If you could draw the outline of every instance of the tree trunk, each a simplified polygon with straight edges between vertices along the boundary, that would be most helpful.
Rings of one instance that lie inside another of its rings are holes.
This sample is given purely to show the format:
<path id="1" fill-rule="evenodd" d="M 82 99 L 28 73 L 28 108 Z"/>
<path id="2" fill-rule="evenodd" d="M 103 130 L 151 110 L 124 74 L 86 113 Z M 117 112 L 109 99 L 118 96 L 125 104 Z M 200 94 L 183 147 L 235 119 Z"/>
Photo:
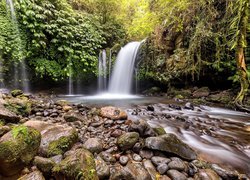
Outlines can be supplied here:
<path id="1" fill-rule="evenodd" d="M 244 49 L 243 47 L 239 47 L 237 50 L 236 55 L 237 67 L 240 78 L 240 81 L 241 89 L 236 98 L 235 101 L 236 104 L 241 105 L 243 104 L 243 101 L 245 97 L 247 94 L 249 86 L 249 82 L 247 74 L 247 70 L 246 66 L 244 53 Z"/>

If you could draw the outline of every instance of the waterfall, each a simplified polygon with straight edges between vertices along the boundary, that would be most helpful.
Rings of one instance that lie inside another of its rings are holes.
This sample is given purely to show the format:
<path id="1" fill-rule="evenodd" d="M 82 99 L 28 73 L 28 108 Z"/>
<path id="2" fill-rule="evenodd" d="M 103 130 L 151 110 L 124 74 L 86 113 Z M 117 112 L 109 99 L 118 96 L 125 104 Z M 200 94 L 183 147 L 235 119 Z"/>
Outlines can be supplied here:
<path id="1" fill-rule="evenodd" d="M 107 58 L 106 51 L 104 50 L 102 51 L 101 51 L 99 55 L 98 68 L 98 92 L 102 92 L 106 90 L 107 88 L 107 61 L 106 63 Z"/>
<path id="2" fill-rule="evenodd" d="M 134 70 L 134 66 L 138 50 L 140 46 L 141 42 L 132 42 L 130 43 L 129 43 L 121 49 L 118 55 L 112 74 L 111 80 L 109 86 L 109 93 L 116 94 L 130 94 L 131 92 L 132 82 Z"/>
<path id="3" fill-rule="evenodd" d="M 22 59 L 21 61 L 17 63 L 13 63 L 14 69 L 14 88 L 21 88 L 24 92 L 28 92 L 30 91 L 28 75 L 26 68 L 27 67 L 26 64 L 25 59 Z M 18 24 L 16 18 L 15 12 L 14 5 L 12 0 L 6 0 L 7 8 L 9 8 L 11 13 L 12 22 L 15 27 L 17 31 L 17 34 L 21 42 L 20 35 L 20 30 L 19 32 Z M 21 50 L 22 52 L 22 49 Z"/>
<path id="4" fill-rule="evenodd" d="M 73 86 L 72 73 L 72 68 L 70 64 L 69 76 L 68 79 L 68 95 L 73 95 Z"/>
<path id="5" fill-rule="evenodd" d="M 111 80 L 111 75 L 112 61 L 112 51 L 110 48 L 109 61 L 109 83 Z"/>

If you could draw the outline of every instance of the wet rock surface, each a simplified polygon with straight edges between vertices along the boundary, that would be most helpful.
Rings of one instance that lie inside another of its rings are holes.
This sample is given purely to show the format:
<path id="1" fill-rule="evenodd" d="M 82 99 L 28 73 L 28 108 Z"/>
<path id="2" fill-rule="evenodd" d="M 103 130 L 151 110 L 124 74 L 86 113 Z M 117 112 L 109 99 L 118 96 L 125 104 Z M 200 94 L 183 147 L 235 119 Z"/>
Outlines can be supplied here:
<path id="1" fill-rule="evenodd" d="M 160 180 L 205 179 L 238 179 L 248 175 L 241 175 L 236 171 L 225 170 L 216 164 L 212 164 L 198 160 L 197 153 L 178 137 L 159 126 L 153 126 L 148 123 L 147 119 L 143 119 L 141 115 L 145 114 L 149 117 L 167 119 L 177 123 L 186 123 L 190 126 L 195 125 L 185 117 L 162 113 L 160 117 L 157 114 L 160 108 L 156 105 L 150 105 L 133 109 L 126 112 L 116 107 L 92 108 L 87 107 L 82 104 L 71 104 L 66 101 L 62 101 L 54 102 L 50 100 L 43 102 L 39 101 L 32 105 L 31 114 L 27 117 L 20 116 L 21 122 L 17 121 L 26 127 L 36 130 L 41 137 L 41 143 L 38 142 L 37 149 L 25 164 L 15 166 L 4 165 L 4 168 L 15 167 L 11 174 L 6 174 L 0 164 L 0 180 L 2 175 L 11 176 L 15 174 L 20 178 L 29 179 L 31 178 L 44 179 L 85 179 L 136 180 Z M 202 112 L 202 108 L 199 109 L 191 104 L 182 105 L 173 105 L 167 105 L 169 112 L 182 110 Z M 5 124 L 0 127 L 0 133 L 2 128 L 2 136 L 0 140 L 0 161 L 7 156 L 1 154 L 1 144 L 4 137 L 11 133 L 11 126 Z M 134 113 L 140 118 L 131 120 L 128 116 Z M 26 175 L 17 175 L 21 172 Z"/>

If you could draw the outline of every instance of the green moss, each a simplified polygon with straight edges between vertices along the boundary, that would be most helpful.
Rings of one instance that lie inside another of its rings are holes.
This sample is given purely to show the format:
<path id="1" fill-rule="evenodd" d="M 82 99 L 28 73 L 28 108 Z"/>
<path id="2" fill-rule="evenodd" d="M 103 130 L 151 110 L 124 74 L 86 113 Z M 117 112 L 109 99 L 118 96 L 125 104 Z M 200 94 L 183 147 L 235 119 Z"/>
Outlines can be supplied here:
<path id="1" fill-rule="evenodd" d="M 53 168 L 53 172 L 57 174 L 58 173 L 64 175 L 65 178 L 68 179 L 87 180 L 96 180 L 98 179 L 96 171 L 95 163 L 93 155 L 88 151 L 84 149 L 78 149 L 74 152 L 75 153 L 68 156 L 58 165 L 57 165 Z"/>
<path id="2" fill-rule="evenodd" d="M 28 101 L 23 101 L 19 100 L 17 101 L 13 101 L 9 100 L 5 105 L 4 103 L 5 108 L 6 108 L 11 111 L 19 115 L 26 116 L 30 114 L 31 110 L 31 103 Z"/>
<path id="3" fill-rule="evenodd" d="M 35 155 L 38 150 L 40 144 L 41 138 L 41 137 L 40 133 L 36 130 L 32 128 L 27 128 L 26 130 L 23 126 L 19 126 L 14 128 L 14 131 L 12 128 L 11 133 L 13 138 L 12 139 L 11 137 L 9 141 L 1 142 L 0 145 L 0 159 L 4 159 L 4 161 L 9 162 L 16 162 L 19 158 L 24 164 L 28 164 L 32 159 Z M 26 131 L 25 132 L 25 133 L 22 132 Z"/>
<path id="4" fill-rule="evenodd" d="M 160 127 L 156 127 L 158 128 L 153 128 L 154 132 L 158 134 L 156 135 L 162 135 L 166 134 L 166 130 L 165 132 L 164 128 Z"/>
<path id="5" fill-rule="evenodd" d="M 74 133 L 70 136 L 66 137 L 62 137 L 55 141 L 53 141 L 49 144 L 48 151 L 48 155 L 49 157 L 57 155 L 62 154 L 66 151 L 69 150 L 74 143 L 78 139 L 78 135 L 76 131 L 74 131 Z"/>
<path id="6" fill-rule="evenodd" d="M 5 124 L 5 120 L 1 119 L 0 120 L 0 126 L 4 126 Z"/>
<path id="7" fill-rule="evenodd" d="M 14 97 L 16 97 L 23 94 L 23 91 L 18 89 L 13 90 L 11 91 L 11 95 Z"/>

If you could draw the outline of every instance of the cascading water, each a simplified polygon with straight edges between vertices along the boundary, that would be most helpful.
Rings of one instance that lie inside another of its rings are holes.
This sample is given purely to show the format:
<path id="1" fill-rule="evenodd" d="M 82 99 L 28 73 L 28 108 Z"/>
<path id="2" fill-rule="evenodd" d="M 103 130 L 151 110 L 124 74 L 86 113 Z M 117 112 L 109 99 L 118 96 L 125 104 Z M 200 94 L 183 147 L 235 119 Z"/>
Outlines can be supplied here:
<path id="1" fill-rule="evenodd" d="M 23 59 L 18 63 L 14 63 L 14 88 L 20 88 L 25 92 L 29 92 L 30 90 L 29 85 L 29 81 L 27 72 L 26 68 L 26 64 L 24 59 Z M 14 5 L 12 0 L 6 0 L 7 8 L 11 9 L 10 10 L 12 21 L 12 22 L 16 29 L 18 37 L 20 40 L 21 41 L 20 37 L 20 33 L 17 22 L 15 12 Z"/>
<path id="2" fill-rule="evenodd" d="M 72 73 L 72 68 L 70 64 L 69 76 L 68 79 L 68 95 L 73 95 L 73 86 Z"/>
<path id="3" fill-rule="evenodd" d="M 112 51 L 110 48 L 109 61 L 109 83 L 111 80 L 111 75 L 112 61 Z"/>
<path id="4" fill-rule="evenodd" d="M 132 82 L 134 70 L 134 66 L 138 50 L 141 44 L 141 42 L 133 42 L 129 43 L 121 49 L 119 53 L 115 64 L 114 69 L 112 74 L 108 92 L 112 94 L 120 94 L 129 95 L 131 92 Z"/>
<path id="5" fill-rule="evenodd" d="M 104 49 L 101 53 L 100 51 L 98 65 L 98 92 L 102 92 L 106 90 L 107 88 L 107 64 L 106 60 L 107 60 L 106 52 Z"/>

